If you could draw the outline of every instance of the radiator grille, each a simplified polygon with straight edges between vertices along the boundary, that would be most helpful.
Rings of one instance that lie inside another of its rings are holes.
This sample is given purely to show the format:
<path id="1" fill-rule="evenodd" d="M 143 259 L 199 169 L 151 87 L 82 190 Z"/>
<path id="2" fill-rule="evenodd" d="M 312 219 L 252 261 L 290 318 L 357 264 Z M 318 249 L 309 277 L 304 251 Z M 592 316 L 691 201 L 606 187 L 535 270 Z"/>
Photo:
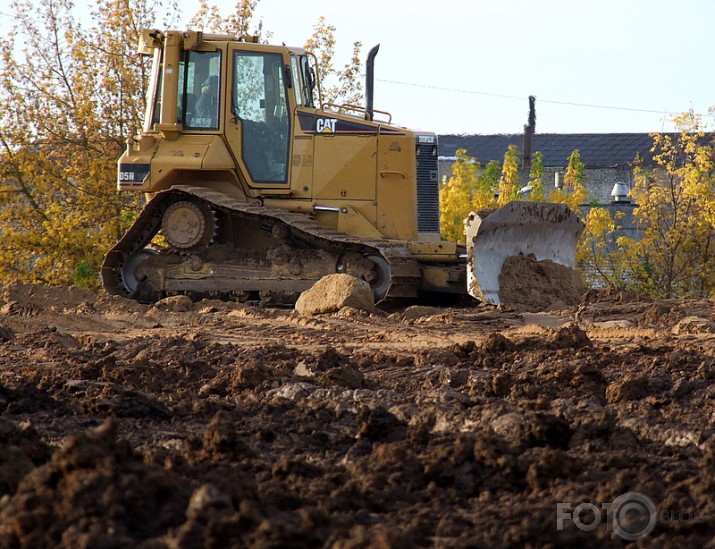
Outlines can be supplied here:
<path id="1" fill-rule="evenodd" d="M 416 147 L 417 188 L 418 233 L 439 233 L 439 194 L 437 140 L 435 136 L 432 143 L 420 142 L 419 137 Z"/>

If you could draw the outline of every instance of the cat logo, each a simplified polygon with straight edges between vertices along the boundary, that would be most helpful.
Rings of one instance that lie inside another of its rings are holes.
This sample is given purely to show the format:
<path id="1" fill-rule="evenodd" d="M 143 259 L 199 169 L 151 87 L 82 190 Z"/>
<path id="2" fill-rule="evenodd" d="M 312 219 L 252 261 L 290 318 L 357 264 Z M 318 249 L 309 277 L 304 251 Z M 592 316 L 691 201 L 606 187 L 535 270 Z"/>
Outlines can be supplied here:
<path id="1" fill-rule="evenodd" d="M 337 119 L 331 118 L 318 118 L 316 121 L 316 133 L 335 133 L 336 129 Z"/>

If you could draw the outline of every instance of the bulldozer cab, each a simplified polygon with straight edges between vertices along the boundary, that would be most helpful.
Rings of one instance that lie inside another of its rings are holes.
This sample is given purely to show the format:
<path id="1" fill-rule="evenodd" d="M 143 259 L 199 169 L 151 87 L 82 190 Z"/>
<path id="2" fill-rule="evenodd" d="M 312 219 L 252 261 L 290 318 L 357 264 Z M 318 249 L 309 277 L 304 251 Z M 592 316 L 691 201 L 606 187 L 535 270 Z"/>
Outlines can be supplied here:
<path id="1" fill-rule="evenodd" d="M 222 36 L 187 33 L 174 37 L 168 32 L 157 47 L 149 48 L 154 54 L 154 72 L 150 89 L 153 98 L 146 116 L 146 132 L 159 130 L 171 137 L 172 132 L 207 132 L 223 134 L 231 151 L 247 175 L 248 185 L 262 187 L 288 186 L 289 182 L 289 157 L 291 145 L 291 114 L 296 106 L 314 109 L 314 95 L 317 89 L 309 55 L 297 50 L 237 40 L 215 41 Z"/>

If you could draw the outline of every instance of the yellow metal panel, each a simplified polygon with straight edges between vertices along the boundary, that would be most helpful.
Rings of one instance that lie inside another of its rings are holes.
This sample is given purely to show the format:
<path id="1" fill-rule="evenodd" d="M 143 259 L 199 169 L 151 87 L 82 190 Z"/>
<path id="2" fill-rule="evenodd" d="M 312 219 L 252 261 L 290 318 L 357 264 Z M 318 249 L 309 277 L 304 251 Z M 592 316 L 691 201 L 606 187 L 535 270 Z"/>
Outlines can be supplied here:
<path id="1" fill-rule="evenodd" d="M 326 210 L 318 209 L 314 211 L 314 217 L 318 223 L 324 226 L 343 233 L 363 238 L 378 239 L 383 238 L 383 235 L 374 227 L 373 223 L 375 216 L 376 206 L 371 201 L 364 201 L 354 202 L 353 205 L 342 205 L 338 202 L 321 202 L 320 206 L 331 208 L 333 210 Z"/>
<path id="2" fill-rule="evenodd" d="M 201 170 L 203 159 L 209 147 L 209 139 L 191 141 L 184 139 L 177 139 L 171 142 L 165 141 L 160 141 L 155 154 L 151 162 L 151 187 L 146 191 L 153 192 L 163 189 L 162 181 L 170 172 L 177 168 Z"/>
<path id="3" fill-rule="evenodd" d="M 407 243 L 407 247 L 412 254 L 422 260 L 435 261 L 448 261 L 466 253 L 466 249 L 465 245 L 452 242 L 442 241 L 438 242 L 428 241 L 411 241 Z"/>
<path id="4" fill-rule="evenodd" d="M 344 233 L 365 238 L 381 239 L 383 235 L 370 223 L 366 217 L 357 210 L 351 206 L 341 208 L 339 213 L 337 230 Z M 374 219 L 375 213 L 375 206 L 367 205 L 363 207 L 370 219 Z"/>
<path id="5" fill-rule="evenodd" d="M 313 136 L 296 136 L 293 141 L 292 153 L 289 173 L 292 195 L 297 198 L 309 198 L 312 196 L 313 182 Z"/>
<path id="6" fill-rule="evenodd" d="M 234 162 L 222 139 L 218 136 L 181 135 L 174 141 L 159 141 L 155 151 L 151 158 L 151 170 L 147 185 L 133 189 L 148 192 L 154 192 L 166 187 L 164 180 L 171 172 L 177 169 L 186 170 L 235 170 Z"/>
<path id="7" fill-rule="evenodd" d="M 248 172 L 242 159 L 241 144 L 241 128 L 239 123 L 234 119 L 228 119 L 224 126 L 225 138 L 233 155 L 235 161 L 239 170 L 244 176 L 248 182 Z"/>
<path id="8" fill-rule="evenodd" d="M 315 152 L 313 170 L 313 200 L 341 199 L 346 200 L 375 200 L 375 181 L 377 140 L 375 135 L 357 136 L 329 134 L 331 135 L 316 135 L 314 148 Z"/>
<path id="9" fill-rule="evenodd" d="M 223 139 L 218 136 L 212 136 L 208 149 L 206 150 L 202 164 L 202 168 L 207 169 L 235 169 L 236 167 L 235 163 Z M 198 154 L 195 151 L 190 154 Z"/>
<path id="10" fill-rule="evenodd" d="M 337 230 L 338 226 L 338 212 L 328 211 L 316 211 L 314 217 L 317 222 L 322 225 L 333 230 Z"/>
<path id="11" fill-rule="evenodd" d="M 378 140 L 377 217 L 377 227 L 379 231 L 389 238 L 404 240 L 417 240 L 417 207 L 415 141 L 413 134 L 401 135 L 385 135 L 381 134 Z"/>

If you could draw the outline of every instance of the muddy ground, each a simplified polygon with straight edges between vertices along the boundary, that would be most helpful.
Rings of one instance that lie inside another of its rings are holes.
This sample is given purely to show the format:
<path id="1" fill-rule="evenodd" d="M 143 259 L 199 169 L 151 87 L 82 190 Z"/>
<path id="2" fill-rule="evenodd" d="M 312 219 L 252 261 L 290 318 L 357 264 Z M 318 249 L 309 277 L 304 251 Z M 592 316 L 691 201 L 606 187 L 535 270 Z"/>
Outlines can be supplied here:
<path id="1" fill-rule="evenodd" d="M 715 328 L 712 301 L 655 302 L 626 294 L 590 291 L 577 306 L 544 313 L 530 313 L 496 307 L 395 309 L 370 315 L 353 309 L 307 319 L 290 310 L 171 298 L 151 307 L 82 291 L 13 284 L 0 293 L 0 547 L 183 548 L 210 547 L 568 547 L 705 547 L 715 535 Z M 646 495 L 633 499 L 615 515 L 604 508 L 632 490 Z M 637 507 L 654 505 L 643 523 Z"/>

